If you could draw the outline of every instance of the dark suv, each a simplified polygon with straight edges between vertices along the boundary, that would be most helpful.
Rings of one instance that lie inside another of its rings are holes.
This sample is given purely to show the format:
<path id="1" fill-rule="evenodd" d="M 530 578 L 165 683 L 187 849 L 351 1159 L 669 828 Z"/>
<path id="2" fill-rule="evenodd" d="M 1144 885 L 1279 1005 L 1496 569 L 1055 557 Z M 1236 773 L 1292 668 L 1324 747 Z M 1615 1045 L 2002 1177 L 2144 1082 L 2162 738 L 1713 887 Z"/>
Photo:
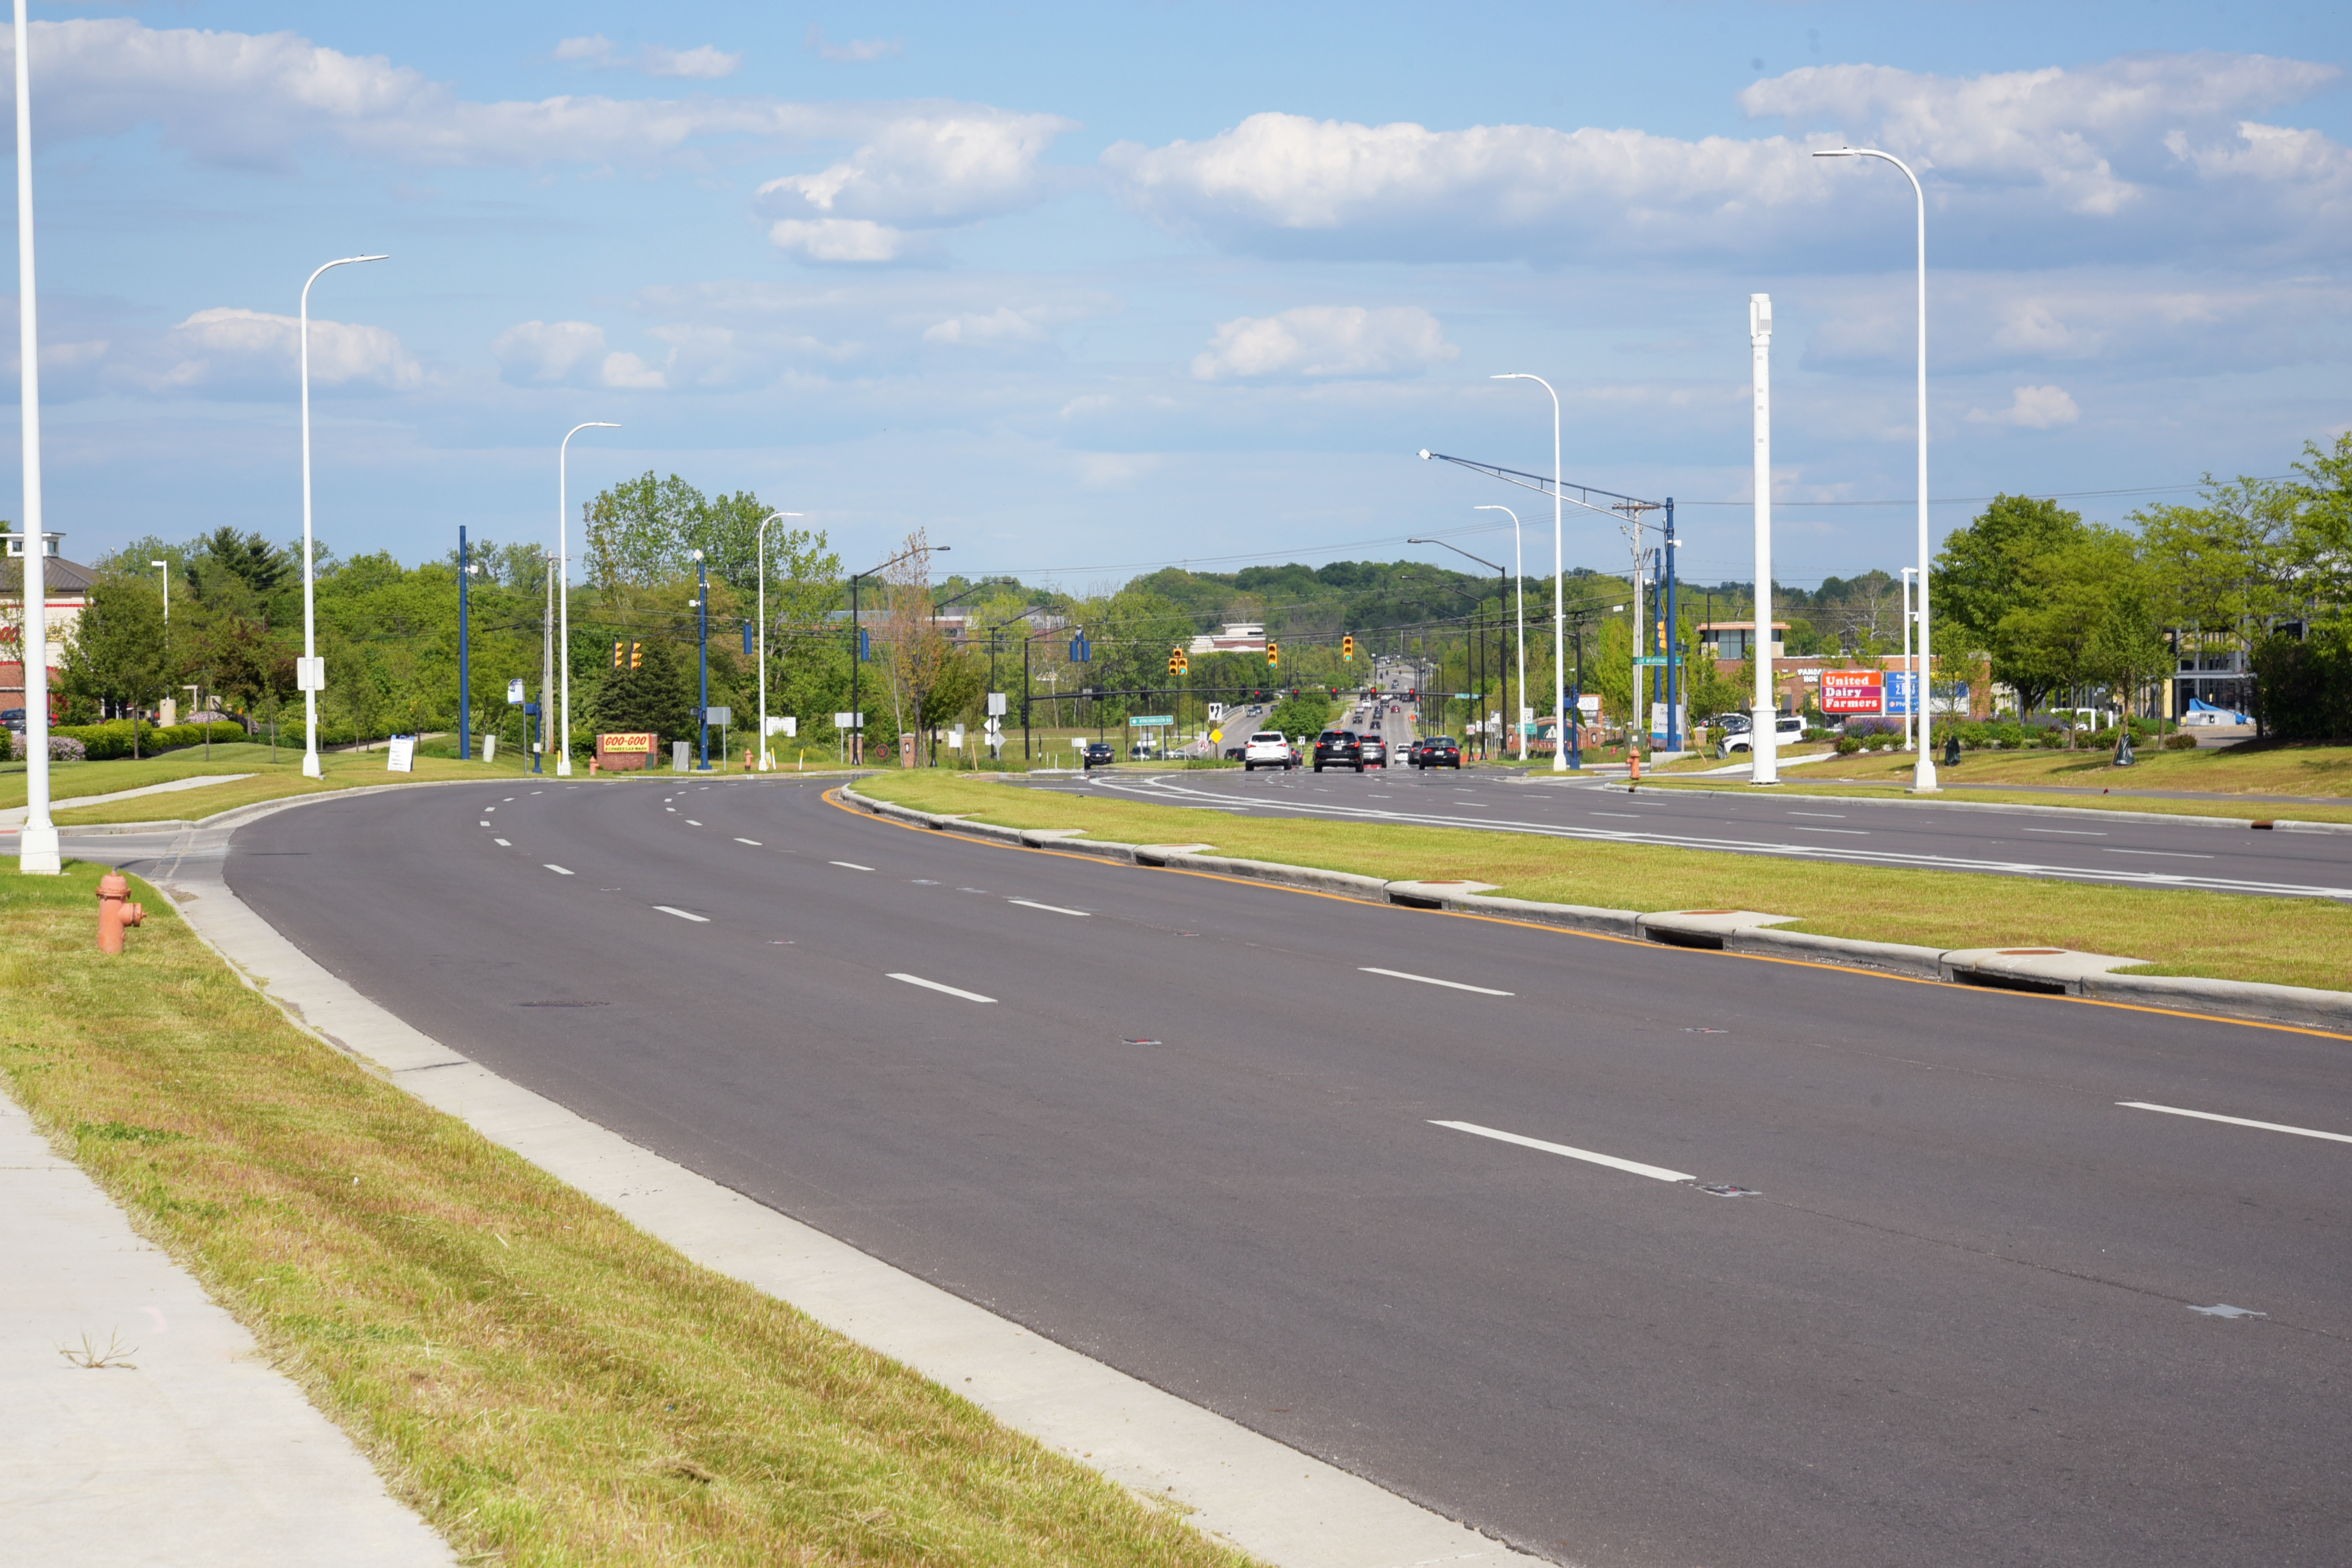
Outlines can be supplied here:
<path id="1" fill-rule="evenodd" d="M 1449 765 L 1458 771 L 1461 766 L 1461 754 L 1456 742 L 1452 737 L 1435 736 L 1416 743 L 1412 755 L 1412 765 L 1423 768 Z"/>
<path id="2" fill-rule="evenodd" d="M 1360 740 L 1356 731 L 1330 730 L 1319 734 L 1315 743 L 1312 761 L 1313 771 L 1319 773 L 1328 765 L 1334 767 L 1349 766 L 1360 773 L 1365 770 Z"/>
<path id="3" fill-rule="evenodd" d="M 1114 750 L 1107 741 L 1098 740 L 1086 743 L 1082 752 L 1083 767 L 1089 772 L 1097 765 L 1109 766 L 1116 761 Z"/>

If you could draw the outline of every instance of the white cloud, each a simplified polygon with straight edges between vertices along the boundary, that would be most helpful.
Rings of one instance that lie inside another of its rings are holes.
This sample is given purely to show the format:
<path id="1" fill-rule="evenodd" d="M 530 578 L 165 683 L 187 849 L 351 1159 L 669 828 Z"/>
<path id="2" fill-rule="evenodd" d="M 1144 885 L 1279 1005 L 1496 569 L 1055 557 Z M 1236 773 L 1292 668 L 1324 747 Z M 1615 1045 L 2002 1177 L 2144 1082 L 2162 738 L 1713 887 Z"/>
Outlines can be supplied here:
<path id="1" fill-rule="evenodd" d="M 769 232 L 771 242 L 780 249 L 794 252 L 812 261 L 830 263 L 878 263 L 900 260 L 908 251 L 908 237 L 895 227 L 862 219 L 828 218 L 814 221 L 785 219 L 774 223 Z"/>
<path id="2" fill-rule="evenodd" d="M 967 223 L 1031 205 L 1043 194 L 1037 161 L 1057 135 L 1076 127 L 1059 117 L 975 108 L 961 108 L 898 117 L 849 157 L 816 174 L 780 177 L 759 187 L 761 211 L 785 219 L 855 218 L 909 227 L 943 226 Z"/>
<path id="3" fill-rule="evenodd" d="M 601 361 L 607 349 L 603 328 L 582 321 L 545 322 L 534 320 L 511 327 L 493 341 L 492 353 L 500 364 L 503 377 L 511 382 L 548 384 L 571 382 Z"/>
<path id="4" fill-rule="evenodd" d="M 599 34 L 560 40 L 553 54 L 558 62 L 572 63 L 584 62 L 594 65 L 615 63 L 617 52 L 611 40 Z"/>
<path id="5" fill-rule="evenodd" d="M 705 80 L 722 79 L 734 74 L 742 61 L 743 54 L 725 52 L 708 45 L 677 52 L 656 46 L 648 46 L 640 57 L 640 68 L 650 77 Z"/>
<path id="6" fill-rule="evenodd" d="M 1864 200 L 1851 181 L 1901 178 L 1888 170 L 1812 160 L 1814 146 L 1878 145 L 1914 160 L 1929 189 L 1932 244 L 1987 247 L 2012 262 L 2021 250 L 2146 255 L 2147 247 L 2283 246 L 2330 253 L 2352 228 L 2352 152 L 2319 132 L 2287 130 L 2248 118 L 2309 96 L 2338 79 L 2336 67 L 2260 56 L 2135 56 L 2090 67 L 1950 78 L 1866 66 L 1811 67 L 1748 88 L 1738 101 L 1750 116 L 1782 118 L 1787 134 L 1684 140 L 1641 132 L 1502 125 L 1444 131 L 1405 122 L 1373 126 L 1266 111 L 1216 136 L 1153 148 L 1120 142 L 1103 153 L 1102 166 L 1124 202 L 1167 226 L 1242 251 L 1418 258 L 1758 254 L 1787 247 L 1837 247 L 1883 231 L 1892 198 Z"/>
<path id="7" fill-rule="evenodd" d="M 1266 318 L 1242 318 L 1221 324 L 1208 350 L 1192 360 L 1192 373 L 1199 380 L 1287 374 L 1313 377 L 1374 376 L 1412 372 L 1458 357 L 1459 350 L 1444 341 L 1439 321 L 1421 308 L 1302 307 Z"/>
<path id="8" fill-rule="evenodd" d="M 196 311 L 170 331 L 151 367 L 125 371 L 134 384 L 152 392 L 234 391 L 257 385 L 283 386 L 298 378 L 299 319 L 228 306 Z M 383 328 L 311 319 L 310 325 L 310 374 L 314 386 L 364 384 L 390 390 L 409 390 L 423 384 L 422 369 L 395 335 Z"/>
<path id="9" fill-rule="evenodd" d="M 1047 339 L 1042 310 L 1017 311 L 1009 306 L 1001 306 L 990 314 L 967 312 L 939 322 L 926 329 L 921 335 L 926 342 L 981 346 L 1038 342 Z"/>
<path id="10" fill-rule="evenodd" d="M 803 48 L 828 61 L 838 63 L 866 63 L 903 53 L 903 43 L 898 39 L 849 40 L 838 45 L 828 42 L 820 25 L 812 23 L 804 35 Z"/>
<path id="11" fill-rule="evenodd" d="M 2045 429 L 2079 421 L 2081 412 L 2074 398 L 2062 388 L 2054 385 L 2028 385 L 2014 388 L 2012 405 L 2005 410 L 1989 412 L 1982 409 L 1972 409 L 1968 416 L 1971 422 L 2002 424 L 2024 428 Z"/>
<path id="12" fill-rule="evenodd" d="M 665 373 L 652 366 L 634 353 L 619 352 L 609 354 L 600 366 L 598 379 L 603 385 L 615 389 L 649 390 L 664 388 L 668 384 Z"/>

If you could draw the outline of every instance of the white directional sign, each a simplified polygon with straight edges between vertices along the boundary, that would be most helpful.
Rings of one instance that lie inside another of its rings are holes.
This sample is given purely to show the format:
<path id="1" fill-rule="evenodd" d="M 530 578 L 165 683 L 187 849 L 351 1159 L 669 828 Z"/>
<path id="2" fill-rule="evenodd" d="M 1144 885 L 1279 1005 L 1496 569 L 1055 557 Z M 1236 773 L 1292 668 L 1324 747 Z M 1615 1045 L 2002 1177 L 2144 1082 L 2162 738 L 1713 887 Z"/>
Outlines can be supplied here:
<path id="1" fill-rule="evenodd" d="M 992 692 L 987 694 L 987 715 L 992 718 L 1002 716 L 1007 713 L 1007 694 L 1001 692 Z"/>
<path id="2" fill-rule="evenodd" d="M 1226 705 L 1221 702 L 1212 702 L 1207 705 L 1207 717 L 1213 724 L 1220 721 L 1225 717 Z"/>
<path id="3" fill-rule="evenodd" d="M 520 704 L 526 700 L 525 681 L 520 678 L 515 678 L 509 680 L 507 700 L 509 704 Z"/>
<path id="4" fill-rule="evenodd" d="M 412 736 L 398 736 L 391 738 L 388 748 L 387 772 L 412 772 L 415 738 Z"/>
<path id="5" fill-rule="evenodd" d="M 767 721 L 767 733 L 772 736 L 780 733 L 789 738 L 797 737 L 797 719 L 793 716 L 771 716 Z"/>
<path id="6" fill-rule="evenodd" d="M 298 691 L 323 691 L 326 688 L 324 656 L 311 658 L 296 658 Z"/>
<path id="7" fill-rule="evenodd" d="M 731 708 L 724 705 L 713 705 L 705 710 L 705 723 L 724 727 L 731 724 Z"/>

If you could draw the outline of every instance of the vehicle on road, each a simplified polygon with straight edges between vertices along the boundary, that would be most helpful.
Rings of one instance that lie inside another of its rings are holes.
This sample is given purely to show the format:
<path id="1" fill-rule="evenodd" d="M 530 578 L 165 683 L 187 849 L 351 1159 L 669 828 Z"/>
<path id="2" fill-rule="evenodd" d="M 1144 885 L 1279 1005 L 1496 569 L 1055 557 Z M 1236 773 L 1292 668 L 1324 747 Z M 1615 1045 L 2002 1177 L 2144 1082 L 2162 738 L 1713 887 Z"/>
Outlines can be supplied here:
<path id="1" fill-rule="evenodd" d="M 1252 734 L 1244 750 L 1243 759 L 1245 771 L 1255 771 L 1261 767 L 1277 767 L 1286 771 L 1297 765 L 1297 754 L 1285 734 L 1276 731 L 1262 731 Z"/>
<path id="2" fill-rule="evenodd" d="M 1319 773 L 1326 766 L 1352 768 L 1360 773 L 1363 770 L 1360 738 L 1354 731 L 1330 730 L 1318 734 L 1313 748 L 1313 771 Z"/>
<path id="3" fill-rule="evenodd" d="M 1387 750 L 1385 742 L 1374 734 L 1360 741 L 1359 773 L 1375 766 L 1385 771 L 1387 763 Z"/>
<path id="4" fill-rule="evenodd" d="M 1089 772 L 1097 765 L 1107 766 L 1111 764 L 1117 760 L 1113 749 L 1107 741 L 1099 740 L 1086 743 L 1081 753 L 1084 770 Z"/>
<path id="5" fill-rule="evenodd" d="M 1414 766 L 1423 768 L 1447 766 L 1459 770 L 1461 766 L 1461 755 L 1458 744 L 1453 737 L 1434 736 L 1417 742 L 1413 748 L 1412 762 Z"/>
<path id="6" fill-rule="evenodd" d="M 1792 745 L 1802 741 L 1807 724 L 1802 715 L 1780 715 L 1775 721 L 1775 747 Z M 1727 753 L 1751 752 L 1752 734 L 1745 727 L 1738 731 L 1728 734 L 1724 743 L 1724 751 Z"/>

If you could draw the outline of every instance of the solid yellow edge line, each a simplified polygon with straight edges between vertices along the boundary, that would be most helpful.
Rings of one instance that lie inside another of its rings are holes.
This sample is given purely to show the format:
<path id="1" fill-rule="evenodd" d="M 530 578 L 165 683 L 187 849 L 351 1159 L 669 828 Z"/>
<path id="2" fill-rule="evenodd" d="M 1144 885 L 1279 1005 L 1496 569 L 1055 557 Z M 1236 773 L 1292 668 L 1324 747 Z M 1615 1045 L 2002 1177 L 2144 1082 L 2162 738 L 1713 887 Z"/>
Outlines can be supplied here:
<path id="1" fill-rule="evenodd" d="M 1131 867 L 1341 901 L 1406 913 L 1437 914 L 1559 935 L 1630 945 L 1653 951 L 1668 950 L 1840 973 L 1876 980 L 1921 984 L 2005 997 L 2064 1002 L 2338 1040 L 2352 1040 L 2352 1035 L 2282 1023 L 2200 1014 L 2176 1009 L 2068 994 L 2016 991 L 1885 972 L 1824 962 L 1720 949 L 1691 948 L 1471 911 L 1421 909 L 1259 879 L 1174 868 L 1137 866 Z M 977 845 L 1056 856 L 1115 868 L 1123 862 L 956 833 L 952 829 L 932 828 L 847 805 L 835 789 L 823 797 L 838 809 L 909 830 L 926 832 Z"/>

